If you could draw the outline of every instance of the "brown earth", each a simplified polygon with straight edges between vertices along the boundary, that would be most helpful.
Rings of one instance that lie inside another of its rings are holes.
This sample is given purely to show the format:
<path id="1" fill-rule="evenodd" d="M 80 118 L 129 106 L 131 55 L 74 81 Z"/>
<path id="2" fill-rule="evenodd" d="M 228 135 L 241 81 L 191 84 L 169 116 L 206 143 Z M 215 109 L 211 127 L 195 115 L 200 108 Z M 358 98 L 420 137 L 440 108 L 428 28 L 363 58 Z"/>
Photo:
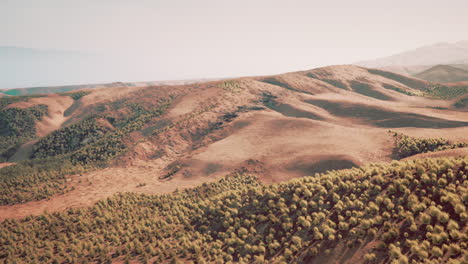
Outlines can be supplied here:
<path id="1" fill-rule="evenodd" d="M 390 162 L 394 144 L 389 129 L 413 136 L 442 137 L 455 141 L 468 142 L 468 113 L 451 108 L 451 102 L 407 95 L 395 90 L 416 92 L 424 88 L 425 82 L 407 77 L 372 73 L 365 68 L 353 66 L 332 66 L 308 71 L 288 73 L 281 75 L 234 79 L 235 85 L 224 85 L 222 81 L 176 86 L 129 87 L 96 89 L 80 100 L 69 117 L 64 117 L 63 112 L 74 103 L 70 101 L 61 101 L 62 116 L 57 115 L 57 124 L 66 125 L 80 119 L 92 110 L 99 103 L 125 99 L 145 102 L 150 104 L 163 96 L 170 94 L 176 98 L 165 114 L 153 120 L 141 130 L 133 133 L 126 139 L 130 151 L 112 163 L 110 168 L 79 175 L 70 176 L 68 184 L 75 190 L 45 200 L 0 207 L 0 218 L 12 217 L 19 218 L 31 214 L 36 215 L 46 211 L 59 211 L 71 207 L 89 206 L 99 200 L 120 192 L 136 192 L 152 194 L 167 193 L 176 189 L 191 187 L 207 181 L 211 181 L 235 171 L 245 171 L 257 175 L 265 184 L 337 169 L 347 168 L 373 162 Z M 452 151 L 445 151 L 436 155 L 454 155 Z M 447 110 L 433 109 L 444 106 Z M 466 153 L 461 149 L 454 152 Z"/>
<path id="2" fill-rule="evenodd" d="M 8 163 L 0 163 L 0 168 L 6 167 L 12 165 L 16 163 L 10 163 L 6 162 Z"/>

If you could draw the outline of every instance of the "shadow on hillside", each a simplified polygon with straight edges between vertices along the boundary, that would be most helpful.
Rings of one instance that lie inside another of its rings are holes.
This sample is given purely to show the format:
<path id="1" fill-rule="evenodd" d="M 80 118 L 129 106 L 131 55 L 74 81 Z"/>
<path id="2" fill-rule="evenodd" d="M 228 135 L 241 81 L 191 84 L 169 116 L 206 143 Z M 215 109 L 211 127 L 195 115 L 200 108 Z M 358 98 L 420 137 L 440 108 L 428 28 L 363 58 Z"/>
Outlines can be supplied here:
<path id="1" fill-rule="evenodd" d="M 289 165 L 286 169 L 290 171 L 298 171 L 305 176 L 312 176 L 316 173 L 324 173 L 331 170 L 335 170 L 346 169 L 355 167 L 359 166 L 352 161 L 344 158 L 338 157 L 329 157 L 328 159 L 322 160 L 315 163 L 311 163 L 304 159 L 300 159 Z"/>
<path id="2" fill-rule="evenodd" d="M 350 90 L 348 86 L 341 81 L 339 80 L 323 78 L 318 77 L 316 74 L 312 73 L 307 73 L 306 75 L 307 77 L 319 80 L 329 84 L 333 86 L 341 89 Z"/>
<path id="3" fill-rule="evenodd" d="M 397 87 L 393 85 L 384 83 L 384 84 L 381 85 L 386 89 L 392 90 L 406 95 L 412 96 L 416 95 L 410 91 L 405 90 L 401 88 Z"/>
<path id="4" fill-rule="evenodd" d="M 272 77 L 270 78 L 266 78 L 259 81 L 273 85 L 275 85 L 289 90 L 301 93 L 310 94 L 308 95 L 313 95 L 313 93 L 297 89 L 288 84 L 277 79 Z"/>
<path id="5" fill-rule="evenodd" d="M 378 91 L 373 89 L 372 86 L 367 83 L 361 82 L 354 80 L 350 83 L 352 89 L 359 94 L 374 98 L 376 99 L 390 101 L 394 99 Z"/>
<path id="6" fill-rule="evenodd" d="M 451 128 L 468 126 L 468 122 L 464 122 L 448 120 L 411 113 L 395 112 L 388 110 L 380 109 L 376 107 L 363 105 L 354 104 L 338 103 L 321 100 L 306 100 L 305 102 L 322 108 L 326 110 L 330 113 L 337 116 L 351 118 L 357 118 L 366 121 L 375 126 L 387 128 L 409 127 L 428 128 Z"/>
<path id="7" fill-rule="evenodd" d="M 317 115 L 307 111 L 296 108 L 288 104 L 280 103 L 279 103 L 275 100 L 276 96 L 274 96 L 269 93 L 264 93 L 263 95 L 262 102 L 265 106 L 275 111 L 280 113 L 285 116 L 289 117 L 300 118 L 306 118 L 314 120 L 323 120 L 323 118 Z"/>
<path id="8" fill-rule="evenodd" d="M 73 104 L 68 108 L 64 111 L 64 116 L 67 117 L 71 115 L 81 106 L 82 106 L 82 104 L 81 100 L 74 100 Z"/>
<path id="9" fill-rule="evenodd" d="M 401 75 L 390 72 L 374 69 L 367 69 L 369 73 L 380 76 L 396 81 L 405 85 L 412 88 L 422 90 L 424 91 L 429 89 L 428 85 L 423 81 L 406 77 Z"/>

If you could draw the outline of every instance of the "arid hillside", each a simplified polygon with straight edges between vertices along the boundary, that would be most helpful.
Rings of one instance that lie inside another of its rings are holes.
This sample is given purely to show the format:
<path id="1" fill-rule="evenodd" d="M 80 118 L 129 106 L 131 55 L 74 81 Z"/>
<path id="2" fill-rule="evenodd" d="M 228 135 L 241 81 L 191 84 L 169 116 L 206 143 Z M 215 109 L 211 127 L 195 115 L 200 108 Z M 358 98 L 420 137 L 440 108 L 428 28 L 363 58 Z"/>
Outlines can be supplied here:
<path id="1" fill-rule="evenodd" d="M 0 260 L 51 263 L 96 262 L 107 263 L 225 263 L 231 261 L 246 263 L 386 263 L 394 261 L 401 263 L 429 258 L 437 262 L 462 260 L 466 253 L 466 196 L 466 157 L 468 146 L 468 116 L 464 83 L 442 85 L 381 70 L 345 65 L 270 76 L 249 77 L 191 84 L 90 89 L 49 95 L 11 96 L 0 98 Z"/>
<path id="2" fill-rule="evenodd" d="M 441 137 L 458 142 L 467 142 L 468 113 L 453 106 L 453 101 L 419 96 L 432 87 L 428 82 L 383 71 L 351 66 L 332 66 L 306 71 L 272 76 L 252 77 L 176 86 L 150 86 L 95 89 L 56 95 L 4 98 L 4 110 L 24 119 L 29 128 L 4 129 L 5 143 L 0 150 L 6 166 L 1 172 L 4 186 L 0 211 L 1 217 L 17 217 L 73 207 L 90 205 L 117 192 L 128 191 L 156 194 L 163 193 L 212 181 L 233 172 L 254 172 L 263 183 L 272 183 L 336 169 L 349 168 L 369 163 L 392 161 L 395 142 L 388 130 L 398 131 L 414 137 Z M 36 117 L 28 113 L 41 106 L 48 111 Z M 46 178 L 30 170 L 38 167 L 49 172 Z M 17 184 L 21 176 L 29 185 L 18 190 Z M 15 137 L 14 131 L 23 132 Z"/>

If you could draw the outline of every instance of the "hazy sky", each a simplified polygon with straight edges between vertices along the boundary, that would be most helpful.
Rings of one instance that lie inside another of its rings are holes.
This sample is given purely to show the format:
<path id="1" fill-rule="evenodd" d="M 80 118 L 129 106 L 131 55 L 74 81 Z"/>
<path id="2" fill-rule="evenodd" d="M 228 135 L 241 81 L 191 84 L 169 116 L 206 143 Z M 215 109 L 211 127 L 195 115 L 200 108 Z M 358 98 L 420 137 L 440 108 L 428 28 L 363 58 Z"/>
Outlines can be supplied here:
<path id="1" fill-rule="evenodd" d="M 0 0 L 0 46 L 13 46 L 48 49 L 71 50 L 111 57 L 116 60 L 112 63 L 119 72 L 118 80 L 156 80 L 270 74 L 311 68 L 332 64 L 342 64 L 389 55 L 421 46 L 443 41 L 450 42 L 468 39 L 468 0 L 399 0 L 387 1 L 365 0 L 343 1 L 331 0 L 322 1 L 306 0 L 164 0 Z"/>

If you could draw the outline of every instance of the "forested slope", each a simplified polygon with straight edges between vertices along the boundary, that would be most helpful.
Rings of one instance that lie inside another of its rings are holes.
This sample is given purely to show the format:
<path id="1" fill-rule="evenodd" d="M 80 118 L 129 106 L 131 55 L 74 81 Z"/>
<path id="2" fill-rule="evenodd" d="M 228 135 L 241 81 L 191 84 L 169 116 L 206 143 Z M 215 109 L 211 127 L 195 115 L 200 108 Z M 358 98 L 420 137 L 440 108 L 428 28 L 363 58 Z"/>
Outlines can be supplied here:
<path id="1" fill-rule="evenodd" d="M 253 176 L 235 174 L 213 183 L 167 195 L 151 196 L 126 193 L 104 200 L 89 209 L 71 209 L 65 212 L 31 217 L 21 220 L 6 220 L 0 224 L 0 258 L 9 263 L 19 260 L 30 263 L 68 263 L 97 261 L 103 263 L 120 260 L 147 263 L 324 263 L 338 262 L 363 263 L 465 263 L 467 259 L 467 222 L 468 188 L 467 184 L 468 162 L 467 157 L 420 160 L 387 164 L 374 164 L 358 168 L 324 173 L 267 186 L 259 184 Z"/>

